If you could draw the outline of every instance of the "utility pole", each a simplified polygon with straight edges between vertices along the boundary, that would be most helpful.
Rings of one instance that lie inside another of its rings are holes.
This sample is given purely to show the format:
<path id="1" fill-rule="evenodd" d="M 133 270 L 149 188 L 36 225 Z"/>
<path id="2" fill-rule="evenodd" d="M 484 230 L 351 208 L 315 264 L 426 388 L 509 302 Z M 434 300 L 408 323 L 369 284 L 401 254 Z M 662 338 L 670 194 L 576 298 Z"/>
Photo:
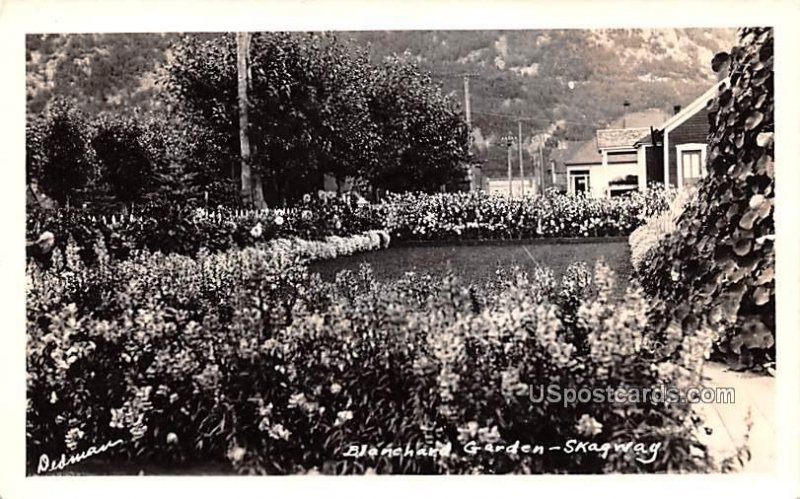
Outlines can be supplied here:
<path id="1" fill-rule="evenodd" d="M 244 205 L 250 207 L 252 203 L 252 184 L 250 162 L 250 146 L 248 134 L 247 61 L 247 54 L 249 46 L 250 34 L 246 32 L 237 32 L 236 37 L 237 59 L 238 93 L 239 121 L 239 131 L 241 162 L 241 198 Z"/>
<path id="2" fill-rule="evenodd" d="M 468 133 L 467 140 L 467 148 L 468 158 L 471 151 L 472 132 L 471 119 L 471 109 L 469 85 L 469 75 L 463 75 L 464 90 L 465 110 L 465 115 Z M 473 192 L 475 182 L 472 165 L 467 163 L 469 183 L 469 190 Z"/>
<path id="3" fill-rule="evenodd" d="M 507 147 L 507 164 L 508 186 L 509 190 L 508 194 L 510 198 L 513 192 L 512 173 L 512 152 L 511 147 L 514 141 L 513 135 L 509 132 L 501 138 L 502 143 Z"/>
<path id="4" fill-rule="evenodd" d="M 512 176 L 512 159 L 511 142 L 509 141 L 507 149 L 508 180 L 509 192 L 509 197 L 511 197 L 513 191 Z"/>
<path id="5" fill-rule="evenodd" d="M 539 162 L 540 170 L 541 187 L 540 191 L 542 195 L 545 190 L 545 176 L 544 171 L 543 148 L 540 142 L 539 149 L 539 156 L 540 164 Z"/>
<path id="6" fill-rule="evenodd" d="M 469 79 L 469 75 L 465 75 L 463 78 L 464 86 L 465 111 L 466 120 L 468 127 L 471 132 L 471 107 L 470 98 Z"/>
<path id="7" fill-rule="evenodd" d="M 464 105 L 465 117 L 469 133 L 467 141 L 468 152 L 471 152 L 472 136 L 471 104 L 469 84 L 469 78 L 480 76 L 478 73 L 431 73 L 431 77 L 440 79 L 461 77 L 463 79 L 464 91 Z M 467 165 L 468 171 L 468 176 L 470 184 L 470 190 L 474 190 L 476 182 L 474 175 L 474 170 L 471 163 Z M 479 184 L 477 190 L 481 190 L 482 187 Z"/>
<path id="8" fill-rule="evenodd" d="M 519 160 L 520 178 L 521 190 L 521 194 L 524 198 L 525 190 L 524 183 L 523 160 L 523 151 L 522 147 L 523 143 L 522 138 L 522 123 L 521 118 L 518 122 L 518 144 Z"/>

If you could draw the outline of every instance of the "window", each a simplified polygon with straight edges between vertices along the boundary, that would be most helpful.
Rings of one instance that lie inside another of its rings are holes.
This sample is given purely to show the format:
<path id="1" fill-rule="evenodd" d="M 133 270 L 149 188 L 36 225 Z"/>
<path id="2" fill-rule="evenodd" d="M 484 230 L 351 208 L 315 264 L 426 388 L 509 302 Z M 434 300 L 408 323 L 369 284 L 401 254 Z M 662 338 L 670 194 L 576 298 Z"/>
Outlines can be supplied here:
<path id="1" fill-rule="evenodd" d="M 681 144 L 676 147 L 677 151 L 679 182 L 679 186 L 690 186 L 696 184 L 706 173 L 705 167 L 706 149 L 705 144 Z"/>

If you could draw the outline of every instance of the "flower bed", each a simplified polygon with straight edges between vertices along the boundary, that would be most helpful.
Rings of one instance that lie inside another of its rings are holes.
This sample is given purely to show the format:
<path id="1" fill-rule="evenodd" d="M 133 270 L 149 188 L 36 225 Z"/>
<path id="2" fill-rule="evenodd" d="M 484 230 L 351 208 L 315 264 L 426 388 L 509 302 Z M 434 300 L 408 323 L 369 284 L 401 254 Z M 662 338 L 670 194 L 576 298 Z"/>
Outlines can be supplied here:
<path id="1" fill-rule="evenodd" d="M 397 240 L 512 239 L 617 236 L 625 236 L 654 214 L 667 209 L 669 197 L 662 189 L 653 188 L 644 193 L 635 193 L 631 196 L 611 198 L 594 198 L 553 194 L 537 197 L 511 198 L 479 192 L 438 194 L 432 195 L 415 193 L 391 196 L 386 202 L 386 227 Z"/>
<path id="2" fill-rule="evenodd" d="M 640 291 L 630 290 L 623 303 L 609 301 L 614 275 L 600 264 L 593 279 L 585 267 L 572 266 L 560 284 L 543 268 L 528 276 L 516 271 L 479 290 L 465 288 L 451 278 L 410 277 L 391 284 L 378 283 L 367 270 L 341 273 L 333 284 L 308 275 L 296 252 L 262 246 L 189 256 L 137 253 L 125 260 L 111 260 L 99 242 L 93 265 L 86 267 L 73 246 L 49 268 L 28 266 L 28 468 L 35 469 L 37 456 L 68 454 L 105 441 L 123 440 L 104 455 L 113 463 L 157 462 L 172 468 L 191 463 L 226 461 L 238 472 L 279 473 L 317 472 L 330 473 L 506 473 L 702 470 L 709 464 L 692 430 L 691 409 L 686 403 L 530 402 L 527 389 L 543 384 L 592 389 L 651 387 L 660 381 L 681 386 L 697 382 L 705 348 L 702 338 L 692 337 L 674 345 L 675 360 L 654 368 L 663 360 L 648 349 L 647 305 Z M 631 453 L 555 455 L 470 454 L 463 449 L 470 441 L 482 447 L 516 442 L 546 445 L 569 439 L 622 444 L 629 440 L 660 445 L 656 460 L 637 461 Z M 343 454 L 356 444 L 429 446 L 443 452 L 435 457 L 354 459 Z"/>
<path id="3" fill-rule="evenodd" d="M 63 252 L 71 236 L 82 249 L 81 256 L 89 263 L 93 257 L 91 247 L 100 235 L 113 258 L 127 258 L 133 251 L 145 249 L 170 254 L 196 255 L 203 247 L 212 252 L 223 251 L 234 248 L 243 248 L 276 239 L 289 238 L 304 240 L 321 240 L 331 236 L 344 237 L 382 228 L 383 224 L 372 207 L 349 196 L 320 191 L 316 196 L 306 195 L 300 203 L 288 209 L 252 210 L 206 209 L 157 203 L 141 206 L 123 216 L 78 209 L 28 213 L 27 222 L 27 238 L 35 241 L 43 231 L 55 234 L 56 244 Z"/>
<path id="4" fill-rule="evenodd" d="M 347 195 L 342 196 L 322 191 L 314 196 L 306 195 L 298 205 L 285 209 L 253 211 L 213 210 L 157 204 L 143 206 L 124 216 L 110 216 L 83 210 L 31 213 L 28 218 L 28 240 L 36 240 L 44 230 L 52 232 L 62 252 L 71 236 L 84 249 L 81 256 L 89 262 L 93 256 L 89 248 L 101 234 L 110 253 L 116 258 L 127 258 L 132 251 L 144 249 L 195 256 L 203 247 L 212 252 L 245 247 L 279 238 L 299 238 L 303 240 L 320 240 L 332 236 L 342 237 L 383 228 L 399 242 L 560 238 L 615 237 L 627 235 L 651 216 L 667 208 L 670 195 L 655 187 L 642 194 L 610 199 L 597 199 L 559 195 L 513 199 L 481 193 L 426 194 L 422 193 L 392 195 L 381 204 L 372 205 Z"/>
<path id="5" fill-rule="evenodd" d="M 345 237 L 335 236 L 329 236 L 322 240 L 305 240 L 298 238 L 283 238 L 271 240 L 265 244 L 264 248 L 269 252 L 282 252 L 295 257 L 304 259 L 308 261 L 334 259 L 341 256 L 348 256 L 358 253 L 372 251 L 388 247 L 391 239 L 388 233 L 382 230 L 372 230 L 366 232 Z"/>

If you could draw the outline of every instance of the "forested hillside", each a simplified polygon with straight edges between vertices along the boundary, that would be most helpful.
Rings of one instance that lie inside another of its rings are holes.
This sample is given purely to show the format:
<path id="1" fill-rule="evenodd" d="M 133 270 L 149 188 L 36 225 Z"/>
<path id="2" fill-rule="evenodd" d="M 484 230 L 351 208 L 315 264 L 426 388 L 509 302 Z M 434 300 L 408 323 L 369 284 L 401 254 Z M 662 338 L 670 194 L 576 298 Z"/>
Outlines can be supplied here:
<path id="1" fill-rule="evenodd" d="M 507 132 L 516 133 L 516 117 L 522 116 L 527 148 L 539 143 L 531 137 L 538 133 L 560 139 L 579 140 L 591 137 L 596 128 L 604 126 L 622 114 L 626 100 L 631 111 L 656 107 L 670 110 L 673 105 L 685 105 L 703 92 L 714 79 L 709 63 L 716 52 L 729 49 L 734 40 L 734 29 L 605 29 L 599 30 L 458 31 L 402 32 L 341 32 L 337 38 L 350 43 L 354 50 L 363 50 L 375 62 L 397 53 L 418 63 L 447 92 L 463 103 L 463 75 L 469 75 L 477 158 L 485 163 L 488 170 L 504 169 L 504 150 L 496 146 L 499 137 Z M 134 107 L 157 111 L 169 109 L 168 98 L 161 85 L 164 64 L 173 56 L 170 48 L 181 36 L 177 34 L 90 34 L 78 36 L 32 35 L 27 39 L 28 113 L 38 113 L 54 95 L 73 97 L 88 116 L 106 112 L 120 113 Z"/>

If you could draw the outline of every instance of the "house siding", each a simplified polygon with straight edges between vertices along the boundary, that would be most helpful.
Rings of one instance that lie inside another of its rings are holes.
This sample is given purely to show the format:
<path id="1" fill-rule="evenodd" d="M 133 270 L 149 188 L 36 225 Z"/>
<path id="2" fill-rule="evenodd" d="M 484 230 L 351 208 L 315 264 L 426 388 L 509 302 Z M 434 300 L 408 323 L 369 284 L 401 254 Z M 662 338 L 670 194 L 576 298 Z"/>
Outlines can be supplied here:
<path id="1" fill-rule="evenodd" d="M 636 152 L 626 151 L 624 152 L 608 152 L 608 163 L 635 163 L 637 160 Z"/>
<path id="2" fill-rule="evenodd" d="M 670 132 L 668 137 L 669 153 L 669 163 L 668 167 L 669 175 L 669 183 L 674 186 L 677 186 L 678 179 L 677 166 L 677 146 L 682 144 L 693 143 L 707 143 L 709 131 L 710 131 L 709 112 L 707 109 L 703 108 L 697 112 Z"/>

